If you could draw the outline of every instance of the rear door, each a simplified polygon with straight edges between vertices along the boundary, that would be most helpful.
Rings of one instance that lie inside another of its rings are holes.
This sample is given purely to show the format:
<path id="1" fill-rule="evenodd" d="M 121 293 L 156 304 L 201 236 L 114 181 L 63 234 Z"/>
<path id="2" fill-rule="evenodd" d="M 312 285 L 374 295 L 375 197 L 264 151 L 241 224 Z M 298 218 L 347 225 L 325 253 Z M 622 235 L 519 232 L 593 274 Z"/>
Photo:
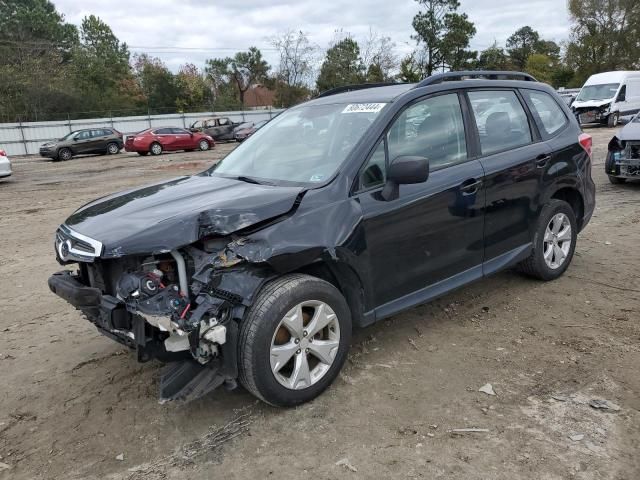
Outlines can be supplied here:
<path id="1" fill-rule="evenodd" d="M 92 141 L 91 144 L 91 148 L 93 152 L 102 152 L 106 151 L 106 147 L 108 138 L 108 136 L 112 133 L 108 131 L 103 129 L 92 129 L 91 132 Z"/>
<path id="2" fill-rule="evenodd" d="M 364 211 L 364 224 L 372 283 L 374 287 L 373 302 L 379 309 L 378 316 L 384 316 L 398 310 L 406 295 L 410 304 L 425 300 L 434 284 L 456 277 L 463 283 L 462 277 L 468 281 L 474 276 L 481 276 L 484 192 L 482 186 L 484 172 L 479 161 L 470 158 L 466 141 L 462 107 L 457 93 L 447 93 L 417 101 L 405 109 L 389 128 L 388 132 L 373 151 L 361 171 L 359 190 L 356 195 Z M 422 184 L 400 185 L 399 198 L 387 202 L 379 195 L 386 178 L 386 169 L 391 159 L 404 155 L 426 156 L 430 162 L 430 177 Z"/>
<path id="3" fill-rule="evenodd" d="M 176 146 L 177 142 L 176 136 L 173 133 L 173 128 L 161 128 L 154 131 L 164 150 L 175 150 L 180 148 Z"/>
<path id="4" fill-rule="evenodd" d="M 551 149 L 543 142 L 523 99 L 515 89 L 492 89 L 488 90 L 470 90 L 467 94 L 471 111 L 475 120 L 477 143 L 485 176 L 486 200 L 484 230 L 484 273 L 488 274 L 528 254 L 541 205 L 540 200 L 544 175 L 551 159 Z"/>
<path id="5" fill-rule="evenodd" d="M 187 131 L 183 129 L 179 128 L 173 128 L 172 131 L 175 136 L 175 143 L 176 149 L 189 149 L 196 148 L 194 144 L 194 135 Z"/>

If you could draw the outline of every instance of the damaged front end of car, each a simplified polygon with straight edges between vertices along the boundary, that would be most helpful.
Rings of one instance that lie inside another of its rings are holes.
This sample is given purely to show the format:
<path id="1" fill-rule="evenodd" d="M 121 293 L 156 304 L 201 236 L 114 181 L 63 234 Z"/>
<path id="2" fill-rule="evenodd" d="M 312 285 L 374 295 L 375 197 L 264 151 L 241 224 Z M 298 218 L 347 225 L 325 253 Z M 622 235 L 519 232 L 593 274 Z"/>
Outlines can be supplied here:
<path id="1" fill-rule="evenodd" d="M 144 362 L 155 359 L 168 363 L 160 381 L 160 401 L 193 400 L 224 384 L 228 388 L 236 388 L 238 323 L 261 285 L 274 275 L 267 264 L 261 264 L 263 249 L 241 236 L 211 236 L 182 248 L 146 255 L 124 255 L 117 258 L 101 258 L 101 244 L 62 225 L 56 235 L 56 253 L 60 264 L 78 263 L 76 273 L 68 270 L 52 275 L 49 280 L 50 289 L 82 312 L 103 334 L 136 351 L 138 360 Z"/>
<path id="2" fill-rule="evenodd" d="M 640 137 L 636 140 L 627 138 L 616 136 L 609 142 L 607 157 L 605 165 L 606 172 L 609 176 L 622 179 L 640 179 Z"/>

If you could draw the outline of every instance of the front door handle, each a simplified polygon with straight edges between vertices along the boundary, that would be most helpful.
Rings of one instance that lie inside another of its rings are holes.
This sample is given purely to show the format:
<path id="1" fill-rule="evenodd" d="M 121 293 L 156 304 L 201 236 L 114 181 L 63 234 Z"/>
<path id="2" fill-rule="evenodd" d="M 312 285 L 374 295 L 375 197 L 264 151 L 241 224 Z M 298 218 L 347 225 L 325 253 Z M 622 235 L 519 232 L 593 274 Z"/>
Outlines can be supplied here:
<path id="1" fill-rule="evenodd" d="M 543 155 L 539 155 L 536 159 L 536 165 L 538 168 L 542 168 L 546 167 L 546 166 L 551 159 L 551 155 L 547 154 L 541 154 Z"/>
<path id="2" fill-rule="evenodd" d="M 477 193 L 479 188 L 483 181 L 473 178 L 463 182 L 460 188 L 464 195 L 471 195 Z"/>

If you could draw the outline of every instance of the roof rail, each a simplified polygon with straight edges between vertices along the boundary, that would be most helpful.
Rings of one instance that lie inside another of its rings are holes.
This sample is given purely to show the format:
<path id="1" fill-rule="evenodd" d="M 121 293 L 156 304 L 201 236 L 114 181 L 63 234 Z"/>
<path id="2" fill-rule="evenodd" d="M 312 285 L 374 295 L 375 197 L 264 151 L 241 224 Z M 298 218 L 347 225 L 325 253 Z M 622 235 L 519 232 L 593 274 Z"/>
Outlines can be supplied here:
<path id="1" fill-rule="evenodd" d="M 415 88 L 417 88 L 440 83 L 447 81 L 471 79 L 508 80 L 508 79 L 538 82 L 532 75 L 523 72 L 507 71 L 475 70 L 477 71 L 463 71 L 447 72 L 433 75 L 426 78 L 417 84 Z"/>
<path id="2" fill-rule="evenodd" d="M 398 85 L 402 85 L 402 83 L 392 82 L 383 82 L 379 83 L 375 83 L 359 84 L 347 85 L 338 87 L 321 92 L 316 98 L 320 98 L 342 93 L 353 91 L 379 87 L 391 86 Z"/>

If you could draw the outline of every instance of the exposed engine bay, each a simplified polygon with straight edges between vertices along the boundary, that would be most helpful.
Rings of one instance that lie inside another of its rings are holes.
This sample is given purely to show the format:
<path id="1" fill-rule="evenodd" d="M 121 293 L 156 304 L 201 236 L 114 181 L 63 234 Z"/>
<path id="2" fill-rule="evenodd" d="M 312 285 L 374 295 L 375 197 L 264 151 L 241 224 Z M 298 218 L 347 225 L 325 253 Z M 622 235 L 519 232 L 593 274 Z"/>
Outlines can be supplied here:
<path id="1" fill-rule="evenodd" d="M 640 179 L 640 139 L 635 141 L 629 140 L 621 140 L 617 137 L 614 137 L 609 144 L 606 166 L 606 170 L 607 174 L 620 178 L 633 179 Z"/>
<path id="2" fill-rule="evenodd" d="M 154 358 L 171 363 L 161 382 L 161 400 L 192 400 L 223 384 L 234 389 L 237 375 L 237 321 L 251 301 L 251 296 L 271 275 L 269 268 L 248 264 L 232 248 L 245 246 L 246 239 L 224 237 L 205 240 L 183 249 L 149 256 L 126 256 L 116 259 L 95 259 L 89 262 L 78 262 L 79 268 L 76 273 L 65 271 L 50 277 L 50 289 L 74 305 L 105 335 L 137 351 L 138 360 L 144 362 Z"/>

